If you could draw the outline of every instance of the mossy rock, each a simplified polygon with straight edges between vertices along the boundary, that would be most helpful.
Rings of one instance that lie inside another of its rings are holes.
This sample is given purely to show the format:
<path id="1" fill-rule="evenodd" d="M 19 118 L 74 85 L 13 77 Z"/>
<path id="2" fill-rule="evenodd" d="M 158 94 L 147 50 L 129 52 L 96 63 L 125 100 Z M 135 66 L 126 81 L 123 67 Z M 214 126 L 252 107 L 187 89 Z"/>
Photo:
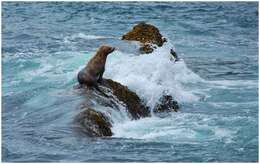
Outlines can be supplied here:
<path id="1" fill-rule="evenodd" d="M 112 136 L 111 126 L 112 128 L 112 126 L 108 118 L 102 113 L 90 108 L 87 108 L 76 116 L 75 121 L 79 126 L 80 130 L 85 133 L 89 136 L 93 137 Z"/>
<path id="2" fill-rule="evenodd" d="M 154 46 L 153 48 L 153 44 L 154 44 L 160 47 L 162 46 L 165 41 L 166 43 L 166 39 L 162 37 L 158 28 L 150 24 L 149 24 L 142 22 L 134 26 L 132 30 L 122 36 L 122 40 L 137 41 L 139 41 L 141 44 L 140 52 L 143 53 L 149 53 L 153 52 Z"/>
<path id="3" fill-rule="evenodd" d="M 103 79 L 103 82 L 105 86 L 111 89 L 113 93 L 118 99 L 118 100 L 123 102 L 126 106 L 128 111 L 131 115 L 133 119 L 138 119 L 142 117 L 146 117 L 150 116 L 150 110 L 142 104 L 142 102 L 138 95 L 130 90 L 125 86 L 121 84 L 110 79 Z"/>

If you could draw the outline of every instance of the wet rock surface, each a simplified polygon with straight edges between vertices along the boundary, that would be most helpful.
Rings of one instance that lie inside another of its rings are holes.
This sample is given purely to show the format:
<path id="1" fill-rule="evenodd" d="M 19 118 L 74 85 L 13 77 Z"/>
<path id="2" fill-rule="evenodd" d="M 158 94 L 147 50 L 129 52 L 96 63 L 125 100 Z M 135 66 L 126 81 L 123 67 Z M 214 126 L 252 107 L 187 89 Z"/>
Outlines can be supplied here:
<path id="1" fill-rule="evenodd" d="M 167 112 L 176 112 L 180 109 L 179 108 L 178 102 L 173 99 L 172 96 L 168 95 L 165 95 L 161 97 L 159 101 L 161 102 L 155 106 L 157 107 L 154 108 L 154 112 L 156 113 Z"/>
<path id="2" fill-rule="evenodd" d="M 77 115 L 75 121 L 79 126 L 82 132 L 90 136 L 100 137 L 107 136 L 112 136 L 112 130 L 111 132 L 112 124 L 111 115 L 106 115 L 107 108 L 114 110 L 116 110 L 124 112 L 128 112 L 129 117 L 134 120 L 146 117 L 150 117 L 151 115 L 150 109 L 144 105 L 139 97 L 134 92 L 130 90 L 125 86 L 121 84 L 110 79 L 103 79 L 102 84 L 99 85 L 99 91 L 94 88 L 89 88 L 82 86 L 80 87 L 81 93 L 84 97 L 84 102 L 82 105 L 83 111 Z M 171 112 L 176 112 L 179 110 L 179 106 L 177 102 L 169 95 L 165 95 L 160 98 L 160 103 L 156 105 L 152 112 L 156 113 L 163 114 Z M 105 112 L 95 109 L 97 105 Z M 122 111 L 122 106 L 126 109 Z"/>
<path id="3" fill-rule="evenodd" d="M 82 87 L 80 87 L 81 93 L 84 97 L 84 101 L 83 106 L 86 107 L 91 107 L 97 104 L 102 105 L 100 106 L 108 107 L 112 108 L 116 110 L 120 110 L 120 105 L 125 107 L 127 111 L 132 119 L 137 119 L 150 116 L 150 110 L 143 104 L 141 100 L 137 94 L 130 90 L 125 86 L 121 84 L 110 79 L 103 79 L 102 84 L 99 85 L 99 91 L 94 88 Z"/>
<path id="4" fill-rule="evenodd" d="M 93 137 L 112 136 L 111 126 L 112 128 L 112 126 L 110 122 L 108 117 L 107 117 L 102 113 L 90 108 L 88 108 L 84 110 L 77 115 L 74 121 L 75 121 L 78 126 L 79 130 L 80 130 L 90 136 Z"/>
<path id="5" fill-rule="evenodd" d="M 160 33 L 159 29 L 156 27 L 150 24 L 144 23 L 146 22 L 142 22 L 134 26 L 132 30 L 122 36 L 122 40 L 137 41 L 141 43 L 140 52 L 143 53 L 151 53 L 156 47 L 157 46 L 161 47 L 166 40 Z"/>
<path id="6" fill-rule="evenodd" d="M 127 110 L 131 115 L 133 119 L 138 119 L 142 117 L 146 117 L 150 116 L 150 110 L 142 104 L 141 99 L 137 96 L 138 95 L 127 88 L 127 87 L 122 85 L 119 83 L 109 79 L 104 79 L 104 81 L 103 82 L 106 87 L 110 88 L 115 96 L 126 105 Z"/>
<path id="7" fill-rule="evenodd" d="M 149 117 L 151 114 L 149 108 L 144 105 L 139 97 L 125 86 L 119 83 L 109 79 L 103 79 L 102 84 L 99 85 L 99 90 L 94 88 L 90 88 L 83 86 L 79 86 L 77 87 L 84 98 L 84 101 L 82 105 L 83 111 L 77 115 L 74 122 L 78 125 L 78 129 L 89 136 L 95 137 L 110 136 L 112 135 L 111 126 L 112 128 L 112 121 L 109 117 L 111 116 L 106 114 L 107 111 L 108 113 L 108 109 L 116 110 L 124 112 L 127 112 L 130 118 L 134 119 L 132 120 L 139 119 L 145 117 Z M 95 109 L 98 105 L 105 112 L 100 112 L 100 110 Z M 125 110 L 122 111 L 122 106 Z"/>

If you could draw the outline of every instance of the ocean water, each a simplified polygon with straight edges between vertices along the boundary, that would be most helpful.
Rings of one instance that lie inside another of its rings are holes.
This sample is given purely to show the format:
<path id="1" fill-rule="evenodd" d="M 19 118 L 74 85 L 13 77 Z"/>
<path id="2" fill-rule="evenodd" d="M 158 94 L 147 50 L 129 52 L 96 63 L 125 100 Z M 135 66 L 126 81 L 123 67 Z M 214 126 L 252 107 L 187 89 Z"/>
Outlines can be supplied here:
<path id="1" fill-rule="evenodd" d="M 2 2 L 2 161 L 9 162 L 159 162 L 258 162 L 258 2 L 192 2 L 57 2 Z M 155 116 L 133 121 L 114 112 L 112 116 L 113 122 L 113 136 L 105 138 L 90 138 L 75 131 L 72 122 L 74 117 L 80 110 L 80 106 L 85 98 L 72 87 L 77 84 L 76 77 L 77 73 L 93 55 L 100 44 L 109 44 L 120 48 L 108 57 L 104 77 L 112 79 L 126 85 L 135 92 L 152 108 L 157 102 L 160 96 L 166 92 L 171 95 L 179 102 L 181 107 L 180 112 L 161 118 Z M 119 38 L 139 21 L 145 21 L 158 27 L 163 35 L 168 39 L 167 44 L 148 55 L 136 56 L 137 43 L 122 42 Z M 173 46 L 181 59 L 175 63 L 170 61 L 168 52 Z"/>

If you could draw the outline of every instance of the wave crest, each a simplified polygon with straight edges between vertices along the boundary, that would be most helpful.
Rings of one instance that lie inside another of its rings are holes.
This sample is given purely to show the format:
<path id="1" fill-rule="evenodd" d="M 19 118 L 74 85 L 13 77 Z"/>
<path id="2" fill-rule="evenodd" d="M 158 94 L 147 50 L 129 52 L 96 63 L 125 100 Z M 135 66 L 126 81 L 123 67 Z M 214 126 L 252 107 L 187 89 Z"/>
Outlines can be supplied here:
<path id="1" fill-rule="evenodd" d="M 190 102 L 199 100 L 200 98 L 192 89 L 188 84 L 192 84 L 204 81 L 204 80 L 187 68 L 186 63 L 182 60 L 175 62 L 171 60 L 170 49 L 173 47 L 169 42 L 162 47 L 157 48 L 153 53 L 145 55 L 141 55 L 137 56 L 133 54 L 126 54 L 120 51 L 114 52 L 114 55 L 109 56 L 107 64 L 105 73 L 104 77 L 110 78 L 123 84 L 127 86 L 132 90 L 136 92 L 147 104 L 149 106 L 153 108 L 159 100 L 160 97 L 164 94 L 169 94 L 173 96 L 177 101 L 182 102 Z"/>

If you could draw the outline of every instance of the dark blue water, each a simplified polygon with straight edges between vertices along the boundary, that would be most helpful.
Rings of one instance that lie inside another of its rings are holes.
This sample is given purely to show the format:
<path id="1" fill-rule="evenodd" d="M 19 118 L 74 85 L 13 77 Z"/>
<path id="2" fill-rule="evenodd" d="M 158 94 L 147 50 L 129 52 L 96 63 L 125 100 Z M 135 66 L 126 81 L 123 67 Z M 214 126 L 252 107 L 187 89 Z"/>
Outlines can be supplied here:
<path id="1" fill-rule="evenodd" d="M 166 161 L 177 162 L 258 162 L 258 2 L 216 2 L 212 3 L 150 2 L 50 2 L 25 3 L 21 2 L 2 2 L 2 8 L 2 161 L 7 162 L 23 161 L 52 162 L 120 161 L 129 162 L 137 161 L 144 162 Z M 76 78 L 77 73 L 94 53 L 97 47 L 105 43 L 120 47 L 108 58 L 106 71 L 104 76 L 120 82 L 136 92 L 149 106 L 153 106 L 166 89 L 181 104 L 181 111 L 165 118 L 154 117 L 133 121 L 119 117 L 118 113 L 114 113 L 113 136 L 109 138 L 90 138 L 75 131 L 72 122 L 85 98 L 72 88 L 77 83 Z M 133 55 L 134 44 L 121 42 L 119 38 L 141 20 L 156 25 L 168 40 L 167 44 L 150 55 L 138 56 Z M 170 62 L 168 56 L 169 49 L 173 44 L 182 61 L 175 63 Z"/>

